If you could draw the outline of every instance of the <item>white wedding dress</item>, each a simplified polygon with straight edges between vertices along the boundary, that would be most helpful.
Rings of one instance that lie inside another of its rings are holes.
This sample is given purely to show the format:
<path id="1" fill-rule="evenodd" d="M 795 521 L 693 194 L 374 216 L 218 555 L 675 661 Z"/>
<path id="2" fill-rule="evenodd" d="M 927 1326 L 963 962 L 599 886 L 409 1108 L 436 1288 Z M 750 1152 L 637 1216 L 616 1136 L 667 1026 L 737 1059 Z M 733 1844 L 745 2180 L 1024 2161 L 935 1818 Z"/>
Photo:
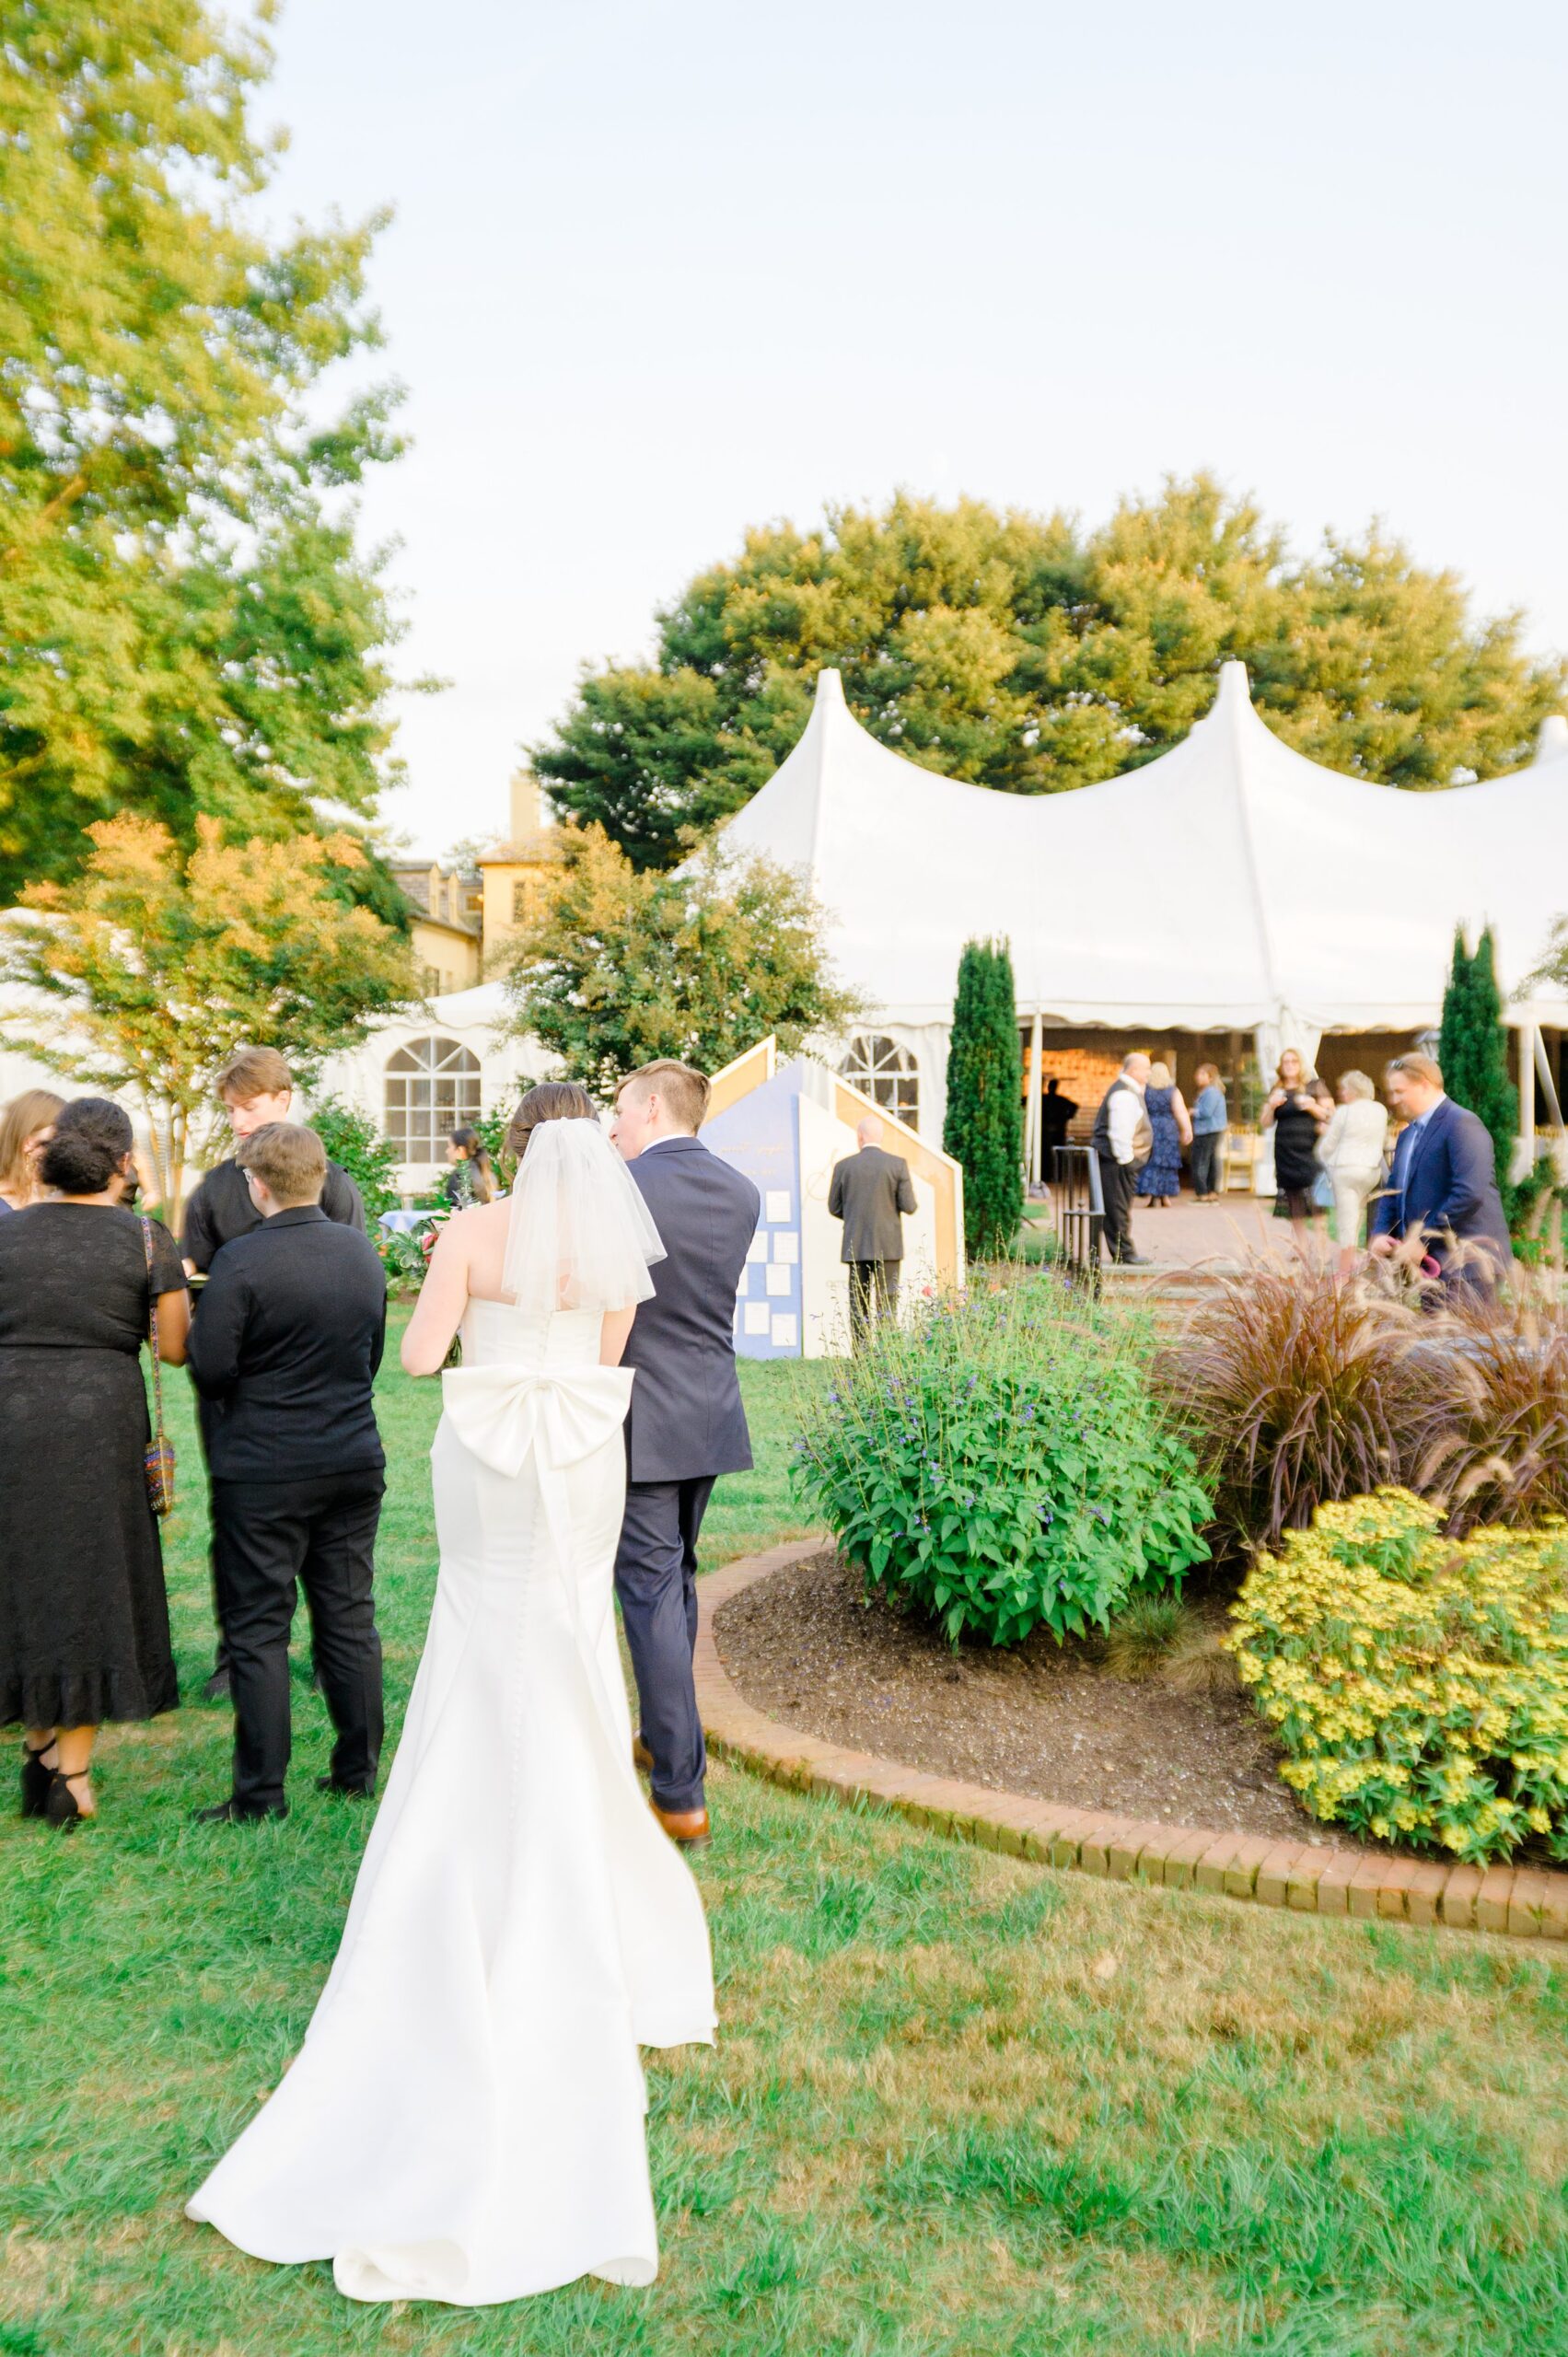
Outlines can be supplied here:
<path id="1" fill-rule="evenodd" d="M 249 2254 L 277 2262 L 331 2259 L 339 2289 L 358 2300 L 430 2299 L 476 2306 L 543 2292 L 590 2273 L 620 2284 L 647 2284 L 658 2268 L 638 2047 L 712 2041 L 715 2010 L 706 1928 L 696 1882 L 645 1802 L 631 1760 L 632 1729 L 617 1643 L 611 1581 L 624 1490 L 623 1424 L 633 1375 L 598 1365 L 598 1310 L 540 1311 L 472 1298 L 462 1324 L 463 1366 L 445 1376 L 445 1411 L 432 1452 L 440 1570 L 429 1633 L 385 1796 L 369 1840 L 338 1956 L 297 2059 L 188 2207 Z"/>

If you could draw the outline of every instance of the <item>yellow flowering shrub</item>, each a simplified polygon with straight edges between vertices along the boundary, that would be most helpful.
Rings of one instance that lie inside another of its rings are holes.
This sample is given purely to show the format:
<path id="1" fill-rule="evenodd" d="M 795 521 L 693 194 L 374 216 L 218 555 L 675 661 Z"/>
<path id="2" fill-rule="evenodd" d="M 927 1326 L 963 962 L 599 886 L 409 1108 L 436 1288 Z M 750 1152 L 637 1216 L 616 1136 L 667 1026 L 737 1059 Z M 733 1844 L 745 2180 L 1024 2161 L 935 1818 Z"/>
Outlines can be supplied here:
<path id="1" fill-rule="evenodd" d="M 1243 1680 L 1288 1755 L 1280 1772 L 1315 1816 L 1367 1836 L 1434 1849 L 1475 1864 L 1503 1858 L 1535 1835 L 1554 1858 L 1568 1858 L 1568 1523 L 1555 1518 L 1532 1530 L 1485 1527 L 1458 1540 L 1440 1536 L 1441 1509 L 1401 1489 L 1388 1489 L 1318 1508 L 1309 1529 L 1287 1531 L 1278 1552 L 1260 1555 L 1233 1608 L 1234 1630 L 1226 1640 Z"/>

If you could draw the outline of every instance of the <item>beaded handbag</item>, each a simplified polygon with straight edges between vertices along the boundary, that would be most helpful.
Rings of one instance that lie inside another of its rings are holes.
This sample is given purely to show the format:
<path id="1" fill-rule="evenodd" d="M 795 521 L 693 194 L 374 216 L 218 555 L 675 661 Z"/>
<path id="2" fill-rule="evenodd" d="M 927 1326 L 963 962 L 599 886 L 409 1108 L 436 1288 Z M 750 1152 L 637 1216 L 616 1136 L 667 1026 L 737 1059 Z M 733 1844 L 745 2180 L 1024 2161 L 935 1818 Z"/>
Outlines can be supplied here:
<path id="1" fill-rule="evenodd" d="M 173 1510 L 175 1489 L 175 1455 L 165 1430 L 161 1385 L 161 1364 L 159 1355 L 157 1295 L 154 1282 L 154 1251 L 151 1221 L 143 1215 L 141 1222 L 148 1278 L 149 1337 L 155 1399 L 155 1436 L 144 1453 L 144 1469 L 149 1504 L 156 1516 L 165 1517 Z"/>

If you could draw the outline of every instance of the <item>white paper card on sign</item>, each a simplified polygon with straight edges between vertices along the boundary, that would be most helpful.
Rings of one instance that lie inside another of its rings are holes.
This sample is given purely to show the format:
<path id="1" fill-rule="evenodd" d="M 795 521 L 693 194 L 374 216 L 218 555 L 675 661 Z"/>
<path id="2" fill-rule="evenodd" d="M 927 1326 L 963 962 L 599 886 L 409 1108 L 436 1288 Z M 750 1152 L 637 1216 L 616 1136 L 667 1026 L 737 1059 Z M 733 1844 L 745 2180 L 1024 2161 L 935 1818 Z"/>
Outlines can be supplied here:
<path id="1" fill-rule="evenodd" d="M 793 1313 L 773 1315 L 772 1321 L 772 1341 L 776 1348 L 795 1348 L 797 1341 L 797 1320 Z"/>
<path id="2" fill-rule="evenodd" d="M 765 1301 L 744 1304 L 743 1318 L 744 1331 L 750 1335 L 766 1335 L 769 1329 L 769 1309 Z"/>
<path id="3" fill-rule="evenodd" d="M 769 1190 L 765 1197 L 765 1219 L 771 1225 L 787 1223 L 792 1217 L 792 1195 L 788 1190 Z"/>
<path id="4" fill-rule="evenodd" d="M 789 1265 L 798 1265 L 800 1239 L 798 1231 L 787 1230 L 773 1234 L 772 1241 L 772 1259 L 774 1262 Z"/>
<path id="5" fill-rule="evenodd" d="M 769 1256 L 769 1239 L 766 1231 L 760 1229 L 752 1237 L 746 1255 L 748 1263 L 764 1263 Z"/>
<path id="6" fill-rule="evenodd" d="M 791 1269 L 783 1264 L 770 1264 L 765 1271 L 765 1289 L 767 1295 L 789 1297 L 792 1285 Z"/>
<path id="7" fill-rule="evenodd" d="M 740 1273 L 738 1285 L 738 1296 L 743 1299 L 749 1295 L 750 1288 L 750 1271 L 749 1266 L 743 1268 Z"/>

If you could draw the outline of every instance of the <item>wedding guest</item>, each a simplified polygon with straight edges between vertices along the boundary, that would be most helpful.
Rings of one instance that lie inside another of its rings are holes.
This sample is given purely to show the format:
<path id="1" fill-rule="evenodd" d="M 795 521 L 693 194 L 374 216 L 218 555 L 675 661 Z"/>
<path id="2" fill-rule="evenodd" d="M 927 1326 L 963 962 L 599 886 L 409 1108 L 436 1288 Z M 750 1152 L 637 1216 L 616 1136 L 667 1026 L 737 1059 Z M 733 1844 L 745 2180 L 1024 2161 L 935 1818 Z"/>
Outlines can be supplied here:
<path id="1" fill-rule="evenodd" d="M 255 1230 L 261 1223 L 237 1155 L 230 1155 L 204 1174 L 186 1203 L 181 1243 L 185 1266 L 191 1276 L 203 1276 L 225 1245 Z M 273 1048 L 250 1047 L 239 1049 L 217 1075 L 216 1087 L 238 1146 L 265 1125 L 289 1121 L 294 1095 L 293 1076 L 285 1058 Z M 350 1176 L 329 1159 L 320 1206 L 328 1219 L 364 1234 L 366 1223 L 362 1200 Z M 219 1627 L 214 1670 L 203 1690 L 207 1700 L 226 1700 L 230 1694 L 229 1663 L 221 1613 L 216 1608 L 215 1559 L 215 1614 Z M 210 1461 L 210 1411 L 205 1399 L 198 1399 L 197 1422 L 204 1454 Z"/>
<path id="2" fill-rule="evenodd" d="M 204 1174 L 186 1203 L 181 1245 L 190 1274 L 204 1274 L 224 1245 L 254 1230 L 261 1223 L 237 1155 L 231 1155 Z M 237 1145 L 265 1125 L 290 1121 L 295 1091 L 290 1068 L 280 1051 L 263 1046 L 238 1049 L 216 1077 L 216 1089 Z M 328 1159 L 320 1206 L 327 1219 L 365 1233 L 364 1205 L 353 1179 L 341 1167 Z"/>
<path id="3" fill-rule="evenodd" d="M 1315 1149 L 1324 1116 L 1315 1099 L 1298 1051 L 1286 1048 L 1279 1058 L 1275 1085 L 1262 1109 L 1260 1128 L 1273 1131 L 1277 1213 L 1289 1216 L 1296 1249 L 1305 1262 L 1313 1265 L 1312 1238 L 1323 1237 L 1324 1222 L 1313 1201 L 1313 1190 L 1318 1173 Z"/>
<path id="4" fill-rule="evenodd" d="M 1135 1167 L 1148 1157 L 1153 1137 L 1143 1100 L 1152 1065 L 1147 1054 L 1135 1051 L 1125 1057 L 1119 1074 L 1098 1108 L 1092 1136 L 1100 1176 L 1103 1208 L 1103 1242 L 1112 1262 L 1144 1267 L 1148 1260 L 1135 1251 L 1130 1226 Z"/>
<path id="5" fill-rule="evenodd" d="M 1387 1145 L 1388 1117 L 1386 1109 L 1376 1099 L 1374 1082 L 1358 1069 L 1345 1072 L 1339 1083 L 1339 1104 L 1325 1127 L 1317 1150 L 1318 1161 L 1332 1184 L 1340 1276 L 1348 1277 L 1355 1265 L 1367 1202 L 1381 1181 Z"/>
<path id="6" fill-rule="evenodd" d="M 1440 1065 L 1430 1056 L 1413 1051 L 1394 1059 L 1386 1071 L 1386 1089 L 1392 1110 L 1406 1122 L 1398 1138 L 1388 1185 L 1373 1205 L 1369 1250 L 1376 1258 L 1392 1254 L 1399 1239 L 1414 1236 L 1427 1241 L 1427 1254 L 1447 1290 L 1487 1294 L 1512 1265 L 1512 1248 L 1498 1187 L 1493 1138 L 1480 1118 L 1446 1097 Z"/>
<path id="7" fill-rule="evenodd" d="M 53 1132 L 53 1124 L 65 1101 L 52 1091 L 29 1088 L 0 1109 L 0 1215 L 18 1211 L 41 1197 L 43 1190 L 38 1169 L 39 1156 Z"/>
<path id="8" fill-rule="evenodd" d="M 299 1585 L 310 1608 L 317 1670 L 337 1736 L 329 1771 L 318 1787 L 358 1797 L 373 1794 L 383 1730 L 381 1653 L 371 1587 L 385 1465 L 371 1395 L 385 1341 L 386 1283 L 379 1259 L 366 1237 L 327 1217 L 320 1204 L 328 1162 L 319 1137 L 303 1126 L 273 1122 L 242 1138 L 237 1156 L 260 1224 L 219 1251 L 189 1341 L 192 1376 L 213 1409 L 208 1429 L 215 1572 L 237 1717 L 232 1794 L 198 1815 L 205 1822 L 285 1816 L 285 1779 L 291 1750 L 288 1641 Z"/>
<path id="9" fill-rule="evenodd" d="M 1053 1075 L 1047 1079 L 1040 1108 L 1041 1155 L 1040 1167 L 1046 1181 L 1051 1181 L 1054 1175 L 1054 1153 L 1065 1144 L 1071 1121 L 1079 1109 L 1078 1104 L 1062 1093 L 1058 1078 Z"/>
<path id="10" fill-rule="evenodd" d="M 494 1167 L 477 1130 L 465 1124 L 449 1132 L 446 1157 L 450 1167 L 441 1183 L 441 1190 L 454 1211 L 495 1201 L 500 1191 Z"/>
<path id="11" fill-rule="evenodd" d="M 1227 1105 L 1216 1066 L 1206 1062 L 1196 1068 L 1198 1092 L 1191 1112 L 1191 1139 L 1190 1161 L 1196 1202 L 1212 1202 L 1218 1200 L 1222 1143 L 1228 1125 Z"/>
<path id="12" fill-rule="evenodd" d="M 835 1163 L 830 1178 L 828 1213 L 842 1224 L 841 1259 L 847 1267 L 852 1351 L 859 1353 L 868 1342 L 874 1322 L 896 1321 L 903 1246 L 902 1221 L 917 1210 L 917 1201 L 906 1159 L 883 1148 L 884 1124 L 876 1116 L 866 1116 L 856 1127 L 857 1152 Z"/>
<path id="13" fill-rule="evenodd" d="M 105 1721 L 145 1720 L 178 1703 L 157 1515 L 150 1502 L 144 1459 L 152 1434 L 139 1354 L 156 1319 L 158 1358 L 177 1365 L 186 1357 L 188 1292 L 176 1245 L 159 1222 L 136 1217 L 125 1204 L 135 1185 L 131 1121 L 112 1100 L 86 1097 L 63 1105 L 40 1156 L 39 1176 L 49 1195 L 0 1220 L 0 1430 L 5 1431 L 6 1473 L 0 1487 L 0 1722 L 23 1724 L 22 1812 L 66 1828 L 97 1815 L 89 1768 L 98 1728 Z"/>
<path id="14" fill-rule="evenodd" d="M 1180 1150 L 1191 1140 L 1191 1121 L 1183 1097 L 1165 1062 L 1157 1060 L 1151 1064 L 1144 1101 L 1152 1136 L 1149 1156 L 1136 1175 L 1137 1192 L 1155 1207 L 1163 1207 L 1180 1193 Z"/>

